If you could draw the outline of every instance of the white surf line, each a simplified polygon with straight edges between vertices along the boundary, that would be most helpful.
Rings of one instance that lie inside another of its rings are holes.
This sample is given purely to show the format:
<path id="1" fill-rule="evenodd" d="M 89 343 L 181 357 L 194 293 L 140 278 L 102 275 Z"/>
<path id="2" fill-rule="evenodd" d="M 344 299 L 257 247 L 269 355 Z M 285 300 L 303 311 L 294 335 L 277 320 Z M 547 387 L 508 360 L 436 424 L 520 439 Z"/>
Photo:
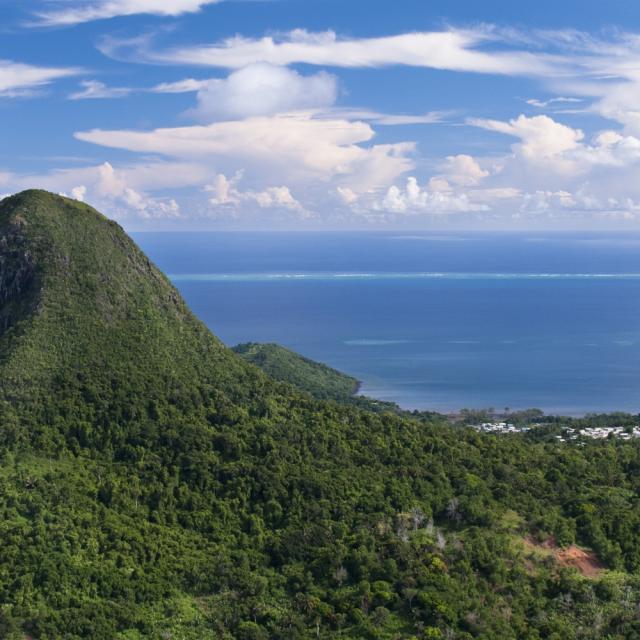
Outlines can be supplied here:
<path id="1" fill-rule="evenodd" d="M 169 278 L 175 282 L 256 282 L 308 280 L 312 281 L 349 280 L 469 280 L 640 280 L 640 273 L 515 273 L 427 272 L 318 272 L 298 273 L 277 272 L 279 273 L 211 273 L 189 274 L 170 274 Z"/>

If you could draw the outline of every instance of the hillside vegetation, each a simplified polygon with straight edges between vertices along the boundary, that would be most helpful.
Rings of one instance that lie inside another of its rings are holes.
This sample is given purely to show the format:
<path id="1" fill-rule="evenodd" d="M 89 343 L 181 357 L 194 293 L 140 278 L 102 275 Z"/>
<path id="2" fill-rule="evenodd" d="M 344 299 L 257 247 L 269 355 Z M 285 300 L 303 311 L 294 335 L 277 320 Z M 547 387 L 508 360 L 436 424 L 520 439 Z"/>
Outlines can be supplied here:
<path id="1" fill-rule="evenodd" d="M 119 227 L 86 205 L 40 191 L 28 191 L 0 202 L 0 638 L 128 639 L 157 638 L 250 640 L 324 638 L 409 639 L 416 638 L 549 639 L 639 638 L 640 579 L 640 450 L 636 442 L 594 442 L 578 446 L 480 434 L 466 428 L 452 428 L 435 417 L 414 417 L 320 400 L 274 379 L 223 346 L 188 309 L 178 293 Z M 559 549 L 575 545 L 602 568 L 592 577 L 585 576 L 552 553 L 532 553 L 537 547 Z"/>
<path id="2" fill-rule="evenodd" d="M 329 400 L 358 407 L 375 412 L 401 412 L 400 407 L 392 402 L 380 400 L 357 394 L 360 384 L 357 379 L 321 363 L 313 361 L 277 344 L 244 343 L 231 347 L 233 351 L 246 361 L 258 367 L 271 378 L 289 385 L 320 400 Z"/>
<path id="3" fill-rule="evenodd" d="M 348 400 L 357 392 L 359 385 L 358 380 L 323 364 L 315 362 L 279 345 L 273 344 L 244 343 L 233 347 L 233 351 L 247 361 L 259 367 L 271 377 L 277 380 L 288 383 L 297 388 L 306 392 L 319 399 Z"/>

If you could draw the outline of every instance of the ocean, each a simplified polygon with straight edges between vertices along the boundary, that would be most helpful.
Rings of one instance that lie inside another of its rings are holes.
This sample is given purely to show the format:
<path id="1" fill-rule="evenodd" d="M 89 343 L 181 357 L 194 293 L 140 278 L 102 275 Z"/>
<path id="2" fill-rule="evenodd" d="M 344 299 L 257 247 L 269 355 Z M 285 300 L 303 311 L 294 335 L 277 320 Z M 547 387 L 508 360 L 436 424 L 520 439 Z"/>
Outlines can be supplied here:
<path id="1" fill-rule="evenodd" d="M 578 234 L 318 232 L 210 232 L 206 233 L 137 233 L 132 235 L 151 258 L 173 280 L 193 310 L 228 346 L 247 341 L 275 342 L 359 378 L 363 394 L 397 403 L 404 408 L 449 412 L 467 408 L 519 409 L 537 407 L 551 413 L 570 415 L 610 411 L 640 412 L 640 234 Z"/>

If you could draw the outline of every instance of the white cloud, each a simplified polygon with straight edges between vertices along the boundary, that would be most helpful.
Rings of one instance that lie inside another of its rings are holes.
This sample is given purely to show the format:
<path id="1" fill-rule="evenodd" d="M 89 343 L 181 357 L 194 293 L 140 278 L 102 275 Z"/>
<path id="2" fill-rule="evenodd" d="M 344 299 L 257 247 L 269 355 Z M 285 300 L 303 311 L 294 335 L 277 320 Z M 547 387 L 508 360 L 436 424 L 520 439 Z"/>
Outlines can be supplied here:
<path id="1" fill-rule="evenodd" d="M 4 183 L 14 192 L 32 188 L 39 188 L 70 195 L 74 199 L 89 202 L 105 213 L 124 220 L 132 218 L 153 219 L 177 218 L 181 216 L 180 208 L 173 198 L 150 195 L 148 191 L 156 191 L 163 188 L 170 189 L 192 186 L 201 186 L 210 175 L 210 169 L 191 163 L 169 163 L 153 162 L 115 168 L 110 163 L 106 162 L 98 165 L 70 169 L 56 170 L 42 174 L 4 174 L 0 173 L 0 184 Z"/>
<path id="2" fill-rule="evenodd" d="M 385 113 L 364 109 L 340 108 L 330 106 L 335 102 L 337 91 L 337 83 L 335 77 L 326 73 L 304 76 L 289 69 L 264 63 L 256 63 L 233 73 L 226 79 L 202 79 L 186 78 L 178 81 L 161 83 L 149 89 L 139 90 L 155 93 L 199 93 L 198 102 L 209 102 L 215 97 L 220 97 L 223 104 L 218 115 L 232 115 L 240 112 L 232 108 L 238 102 L 245 104 L 251 98 L 262 99 L 261 92 L 266 89 L 273 95 L 278 89 L 283 94 L 292 93 L 290 99 L 285 95 L 278 96 L 281 104 L 276 111 L 313 110 L 316 118 L 363 120 L 377 125 L 392 126 L 442 123 L 451 115 L 452 111 L 433 111 L 415 114 L 401 114 Z M 273 113 L 276 100 L 271 100 L 269 109 L 261 113 L 247 113 L 251 115 Z M 211 105 L 205 105 L 204 112 L 210 111 L 215 112 Z M 199 108 L 194 108 L 191 113 L 197 115 Z M 264 76 L 260 72 L 261 68 L 266 70 Z M 274 81 L 269 77 L 272 73 L 275 77 Z"/>
<path id="3" fill-rule="evenodd" d="M 157 93 L 167 93 L 171 94 L 176 93 L 182 93 L 197 92 L 206 87 L 210 82 L 210 80 L 198 80 L 191 78 L 187 78 L 179 81 L 162 83 L 152 88 L 151 91 Z"/>
<path id="4" fill-rule="evenodd" d="M 80 81 L 82 89 L 69 95 L 69 99 L 73 100 L 90 99 L 102 99 L 119 98 L 127 96 L 133 91 L 131 88 L 117 87 L 109 87 L 101 82 L 93 80 Z"/>
<path id="5" fill-rule="evenodd" d="M 313 32 L 297 29 L 276 37 L 267 36 L 256 40 L 238 36 L 210 45 L 181 47 L 161 52 L 140 48 L 145 42 L 108 39 L 101 44 L 101 49 L 106 55 L 120 56 L 132 46 L 137 49 L 136 57 L 158 62 L 197 65 L 237 69 L 256 63 L 266 63 L 274 65 L 306 64 L 339 67 L 379 67 L 391 65 L 401 65 L 459 71 L 500 74 L 548 76 L 554 72 L 554 58 L 549 58 L 543 53 L 532 54 L 525 51 L 498 49 L 487 51 L 479 49 L 496 39 L 489 30 L 454 30 L 435 32 L 417 32 L 374 38 L 339 38 L 333 31 Z"/>
<path id="6" fill-rule="evenodd" d="M 640 138 L 606 128 L 587 139 L 582 131 L 557 122 L 548 116 L 527 117 L 522 115 L 507 122 L 503 121 L 472 119 L 469 124 L 517 138 L 518 142 L 511 145 L 511 152 L 500 158 L 492 158 L 493 167 L 488 176 L 482 178 L 483 189 L 473 189 L 473 202 L 486 202 L 495 210 L 507 215 L 509 209 L 518 211 L 521 216 L 540 216 L 546 219 L 590 216 L 595 219 L 634 219 L 639 211 L 636 205 L 640 196 Z M 500 204 L 500 193 L 506 198 L 520 198 L 520 203 L 516 208 L 511 201 L 506 208 Z"/>
<path id="7" fill-rule="evenodd" d="M 426 188 L 421 187 L 415 177 L 408 177 L 404 189 L 393 185 L 388 189 L 382 201 L 375 204 L 374 208 L 397 214 L 413 214 L 420 213 L 435 214 L 464 213 L 490 210 L 487 205 L 473 202 L 466 193 L 455 193 L 449 190 L 433 190 L 433 184 Z"/>
<path id="8" fill-rule="evenodd" d="M 34 90 L 50 83 L 55 80 L 80 74 L 80 70 L 68 67 L 64 68 L 42 67 L 24 64 L 8 60 L 0 60 L 0 97 L 12 97 L 16 96 L 27 95 Z"/>
<path id="9" fill-rule="evenodd" d="M 502 169 L 508 173 L 517 166 L 516 174 L 538 176 L 538 180 L 564 180 L 585 175 L 597 167 L 601 173 L 603 168 L 630 168 L 636 165 L 640 159 L 640 140 L 634 136 L 626 136 L 611 130 L 604 130 L 594 136 L 590 142 L 584 142 L 585 135 L 582 131 L 560 123 L 547 116 L 527 117 L 522 115 L 508 122 L 478 119 L 469 119 L 468 124 L 519 138 L 521 142 L 511 145 L 513 155 L 502 159 Z"/>
<path id="10" fill-rule="evenodd" d="M 110 88 L 90 80 L 78 97 L 115 97 L 131 92 L 196 93 L 197 106 L 187 112 L 203 121 L 202 125 L 139 130 L 95 130 L 77 132 L 78 140 L 148 156 L 136 165 L 53 173 L 48 178 L 87 199 L 100 198 L 132 211 L 161 211 L 168 201 L 154 196 L 173 188 L 191 188 L 189 216 L 201 206 L 216 215 L 297 213 L 312 209 L 337 220 L 369 212 L 380 220 L 396 220 L 404 215 L 455 214 L 487 218 L 613 216 L 625 219 L 640 214 L 640 108 L 636 105 L 640 89 L 640 43 L 624 38 L 617 48 L 570 34 L 530 34 L 530 41 L 486 29 L 407 34 L 378 38 L 341 38 L 332 33 L 296 31 L 259 39 L 237 37 L 205 47 L 189 47 L 156 53 L 138 43 L 141 61 L 197 63 L 231 70 L 227 78 L 185 79 L 137 89 Z M 286 66 L 295 63 L 349 68 L 394 65 L 538 77 L 545 99 L 527 99 L 529 106 L 562 114 L 521 115 L 505 120 L 478 118 L 467 120 L 468 124 L 505 136 L 503 155 L 471 156 L 456 142 L 456 155 L 426 159 L 418 165 L 436 167 L 430 174 L 414 175 L 416 143 L 407 141 L 385 128 L 383 141 L 376 139 L 375 127 L 442 123 L 448 116 L 442 112 L 395 114 L 364 108 L 336 108 L 336 78 L 327 74 Z M 573 103 L 622 125 L 617 127 L 600 119 L 582 118 L 579 130 L 565 108 Z"/>
<path id="11" fill-rule="evenodd" d="M 128 183 L 126 172 L 117 171 L 110 163 L 106 162 L 96 168 L 96 178 L 91 186 L 92 195 L 102 201 L 107 201 L 108 208 L 122 214 L 123 210 L 136 213 L 140 218 L 171 218 L 180 216 L 180 210 L 176 201 L 171 198 L 160 198 L 152 197 L 135 189 Z M 74 197 L 82 196 L 78 199 L 84 200 L 87 195 L 88 189 L 86 185 L 79 185 L 70 190 Z"/>
<path id="12" fill-rule="evenodd" d="M 79 201 L 84 202 L 87 194 L 87 188 L 83 185 L 74 187 L 71 191 L 71 197 Z"/>
<path id="13" fill-rule="evenodd" d="M 233 178 L 229 179 L 223 174 L 218 174 L 213 183 L 205 186 L 204 190 L 212 194 L 208 202 L 214 206 L 231 206 L 238 208 L 243 205 L 257 204 L 260 208 L 276 208 L 294 211 L 300 214 L 307 215 L 303 206 L 296 200 L 287 186 L 269 187 L 260 191 L 242 191 L 238 188 L 238 184 L 242 178 L 242 173 L 238 172 Z"/>
<path id="14" fill-rule="evenodd" d="M 377 193 L 358 194 L 347 187 L 338 188 L 338 194 L 343 203 L 351 207 L 353 211 L 367 215 L 367 209 L 393 215 L 425 215 L 459 213 L 466 214 L 489 211 L 494 202 L 519 195 L 516 189 L 480 189 L 475 187 L 490 174 L 481 168 L 476 159 L 468 155 L 460 154 L 455 156 L 448 156 L 442 166 L 443 174 L 432 176 L 425 186 L 421 186 L 415 176 L 408 177 L 403 188 L 393 184 L 381 195 Z"/>
<path id="15" fill-rule="evenodd" d="M 198 105 L 190 113 L 200 120 L 210 121 L 221 118 L 242 118 L 309 109 L 319 109 L 331 106 L 335 101 L 337 93 L 337 85 L 335 77 L 323 72 L 309 76 L 304 76 L 290 69 L 263 63 L 250 65 L 231 74 L 225 79 L 211 80 L 199 88 L 197 97 Z"/>
<path id="16" fill-rule="evenodd" d="M 363 146 L 374 138 L 374 131 L 367 123 L 336 119 L 314 119 L 311 114 L 298 113 L 294 115 L 250 118 L 243 120 L 222 122 L 206 125 L 144 131 L 110 130 L 95 130 L 75 133 L 77 139 L 107 147 L 201 161 L 209 160 L 233 173 L 241 165 L 247 172 L 274 182 L 331 180 L 336 179 L 348 180 L 350 189 L 360 191 L 386 187 L 400 175 L 413 168 L 412 154 L 414 149 L 413 143 L 401 143 Z"/>
<path id="17" fill-rule="evenodd" d="M 478 163 L 472 156 L 464 154 L 460 154 L 453 156 L 448 156 L 443 167 L 447 180 L 457 185 L 467 186 L 476 185 L 484 178 L 488 176 L 489 172 L 482 169 Z"/>
<path id="18" fill-rule="evenodd" d="M 225 79 L 198 80 L 191 78 L 159 84 L 149 88 L 110 87 L 99 81 L 87 80 L 80 82 L 82 89 L 69 95 L 71 100 L 122 98 L 134 93 L 148 93 L 169 94 L 197 92 L 197 106 L 187 113 L 198 120 L 233 119 L 303 110 L 325 111 L 335 103 L 337 92 L 337 83 L 335 77 L 324 72 L 308 76 L 304 76 L 290 69 L 266 64 L 255 64 L 232 73 Z M 377 120 L 392 119 L 395 117 L 375 114 Z M 414 120 L 434 119 L 435 115 L 427 114 Z"/>
<path id="19" fill-rule="evenodd" d="M 522 141 L 513 147 L 516 152 L 531 160 L 545 162 L 548 158 L 576 148 L 585 135 L 581 130 L 572 128 L 557 122 L 545 115 L 529 117 L 521 114 L 518 118 L 505 122 L 495 120 L 479 119 L 469 119 L 468 123 L 475 126 L 513 136 L 518 138 Z"/>
<path id="20" fill-rule="evenodd" d="M 293 197 L 288 186 L 281 186 L 279 187 L 270 187 L 263 191 L 254 194 L 255 199 L 261 207 L 281 207 L 289 209 L 303 210 L 302 205 Z"/>
<path id="21" fill-rule="evenodd" d="M 96 0 L 92 2 L 71 2 L 69 7 L 48 11 L 42 11 L 36 13 L 40 25 L 53 26 L 72 25 L 102 19 L 139 14 L 148 14 L 173 17 L 186 13 L 193 13 L 198 11 L 203 7 L 221 0 Z"/>
<path id="22" fill-rule="evenodd" d="M 568 97 L 564 97 L 560 96 L 558 97 L 552 98 L 545 100 L 534 99 L 530 99 L 526 100 L 526 104 L 540 108 L 546 108 L 555 104 L 580 103 L 584 101 L 578 98 Z"/>

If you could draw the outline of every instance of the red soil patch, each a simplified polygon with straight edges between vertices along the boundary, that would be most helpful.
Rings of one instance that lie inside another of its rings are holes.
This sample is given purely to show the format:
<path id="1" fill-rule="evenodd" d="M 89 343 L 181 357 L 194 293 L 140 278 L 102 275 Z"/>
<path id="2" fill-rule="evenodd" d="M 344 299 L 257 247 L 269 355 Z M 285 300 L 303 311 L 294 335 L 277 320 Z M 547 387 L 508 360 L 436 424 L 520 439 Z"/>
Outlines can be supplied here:
<path id="1" fill-rule="evenodd" d="M 604 567 L 597 556 L 593 551 L 573 545 L 564 548 L 558 547 L 553 537 L 541 542 L 537 542 L 528 537 L 523 540 L 525 548 L 531 551 L 537 551 L 553 557 L 559 566 L 575 568 L 582 575 L 589 578 L 596 578 L 603 572 Z"/>
<path id="2" fill-rule="evenodd" d="M 574 545 L 570 545 L 569 547 L 555 551 L 556 561 L 562 566 L 572 567 L 577 569 L 583 576 L 591 578 L 597 578 L 605 568 L 593 551 L 583 549 Z"/>

